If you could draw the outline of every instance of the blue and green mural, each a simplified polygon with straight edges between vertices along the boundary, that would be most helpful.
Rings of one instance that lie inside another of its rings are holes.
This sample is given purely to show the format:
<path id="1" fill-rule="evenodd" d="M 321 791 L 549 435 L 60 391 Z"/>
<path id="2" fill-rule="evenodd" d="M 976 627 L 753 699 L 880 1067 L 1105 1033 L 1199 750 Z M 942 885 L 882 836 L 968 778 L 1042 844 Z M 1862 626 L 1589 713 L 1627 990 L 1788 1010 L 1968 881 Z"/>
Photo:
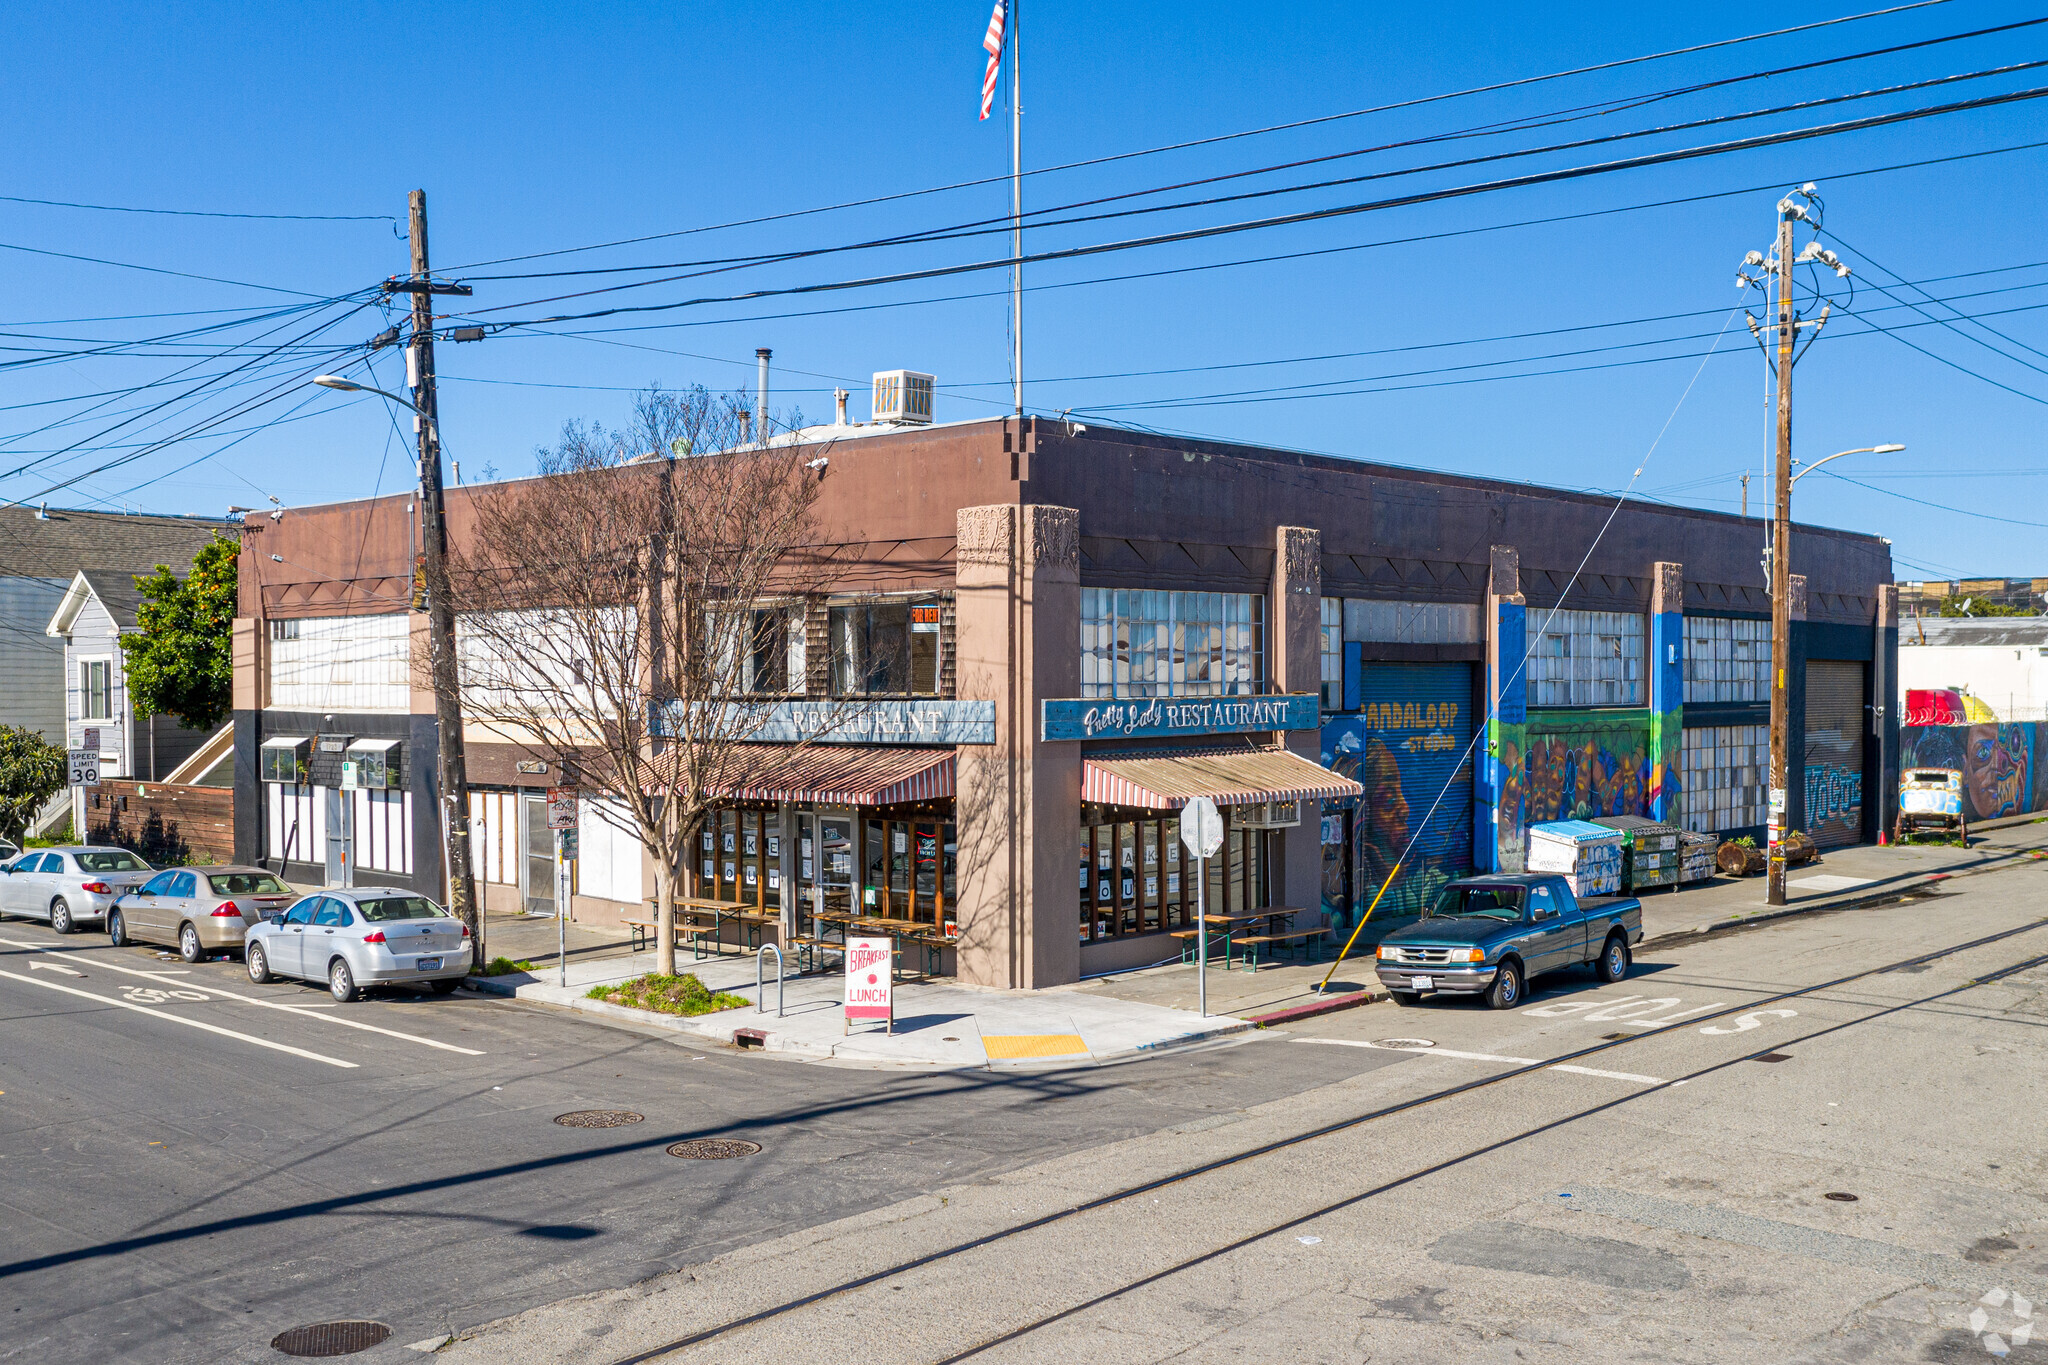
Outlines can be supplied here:
<path id="1" fill-rule="evenodd" d="M 1528 823 L 1619 815 L 1648 816 L 1653 792 L 1678 793 L 1678 777 L 1672 762 L 1653 762 L 1650 756 L 1653 716 L 1648 710 L 1619 711 L 1540 711 L 1529 714 L 1522 794 Z"/>

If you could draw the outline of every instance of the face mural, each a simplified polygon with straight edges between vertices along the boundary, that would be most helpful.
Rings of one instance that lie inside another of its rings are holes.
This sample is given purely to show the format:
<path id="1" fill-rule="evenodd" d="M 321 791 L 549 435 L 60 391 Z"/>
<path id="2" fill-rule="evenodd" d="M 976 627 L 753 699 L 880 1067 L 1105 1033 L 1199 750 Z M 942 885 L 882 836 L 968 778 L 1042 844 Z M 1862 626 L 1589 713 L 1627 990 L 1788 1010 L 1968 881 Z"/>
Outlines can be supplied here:
<path id="1" fill-rule="evenodd" d="M 2048 809 L 2048 774 L 2042 773 L 2042 725 L 2037 723 L 1902 727 L 1899 758 L 1902 767 L 1954 768 L 1962 773 L 1965 809 L 1970 819 L 1978 820 Z"/>

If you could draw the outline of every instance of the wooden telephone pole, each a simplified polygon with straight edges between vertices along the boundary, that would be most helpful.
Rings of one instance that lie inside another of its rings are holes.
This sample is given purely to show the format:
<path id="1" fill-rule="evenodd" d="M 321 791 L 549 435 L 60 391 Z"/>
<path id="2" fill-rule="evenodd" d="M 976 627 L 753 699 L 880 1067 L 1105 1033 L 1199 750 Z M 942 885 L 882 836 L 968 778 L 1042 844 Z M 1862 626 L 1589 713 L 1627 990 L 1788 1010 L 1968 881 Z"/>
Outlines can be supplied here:
<path id="1" fill-rule="evenodd" d="M 1767 893 L 1767 904 L 1781 907 L 1787 903 L 1786 866 L 1783 842 L 1790 768 L 1787 666 L 1790 654 L 1790 549 L 1792 381 L 1797 324 L 1793 295 L 1794 223 L 1801 213 L 1789 197 L 1780 202 L 1776 255 L 1777 318 L 1776 361 L 1777 388 L 1775 474 L 1776 508 L 1771 557 L 1772 628 Z"/>
<path id="2" fill-rule="evenodd" d="M 455 616 L 448 586 L 446 524 L 434 361 L 432 296 L 437 293 L 469 293 L 466 287 L 434 284 L 430 276 L 425 191 L 416 189 L 409 196 L 411 279 L 396 288 L 412 294 L 413 387 L 417 413 L 423 554 L 415 570 L 424 584 L 431 642 L 431 680 L 434 694 L 439 772 L 450 910 L 468 926 L 473 937 L 475 963 L 486 962 L 484 917 L 476 896 L 471 862 L 468 813 L 469 801 L 455 647 Z"/>

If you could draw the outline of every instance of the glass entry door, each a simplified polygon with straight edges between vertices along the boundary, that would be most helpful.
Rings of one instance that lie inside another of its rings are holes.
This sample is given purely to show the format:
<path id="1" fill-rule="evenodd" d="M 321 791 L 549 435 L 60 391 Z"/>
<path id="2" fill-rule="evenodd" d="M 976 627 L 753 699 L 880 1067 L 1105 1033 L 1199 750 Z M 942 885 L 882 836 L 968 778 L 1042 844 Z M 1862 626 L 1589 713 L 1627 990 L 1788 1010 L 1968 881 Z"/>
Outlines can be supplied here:
<path id="1" fill-rule="evenodd" d="M 852 812 L 836 813 L 800 812 L 799 817 L 799 839 L 795 871 L 802 913 L 809 914 L 819 909 L 842 913 L 854 911 L 857 868 L 856 822 Z"/>
<path id="2" fill-rule="evenodd" d="M 530 914 L 551 916 L 556 913 L 554 875 L 554 833 L 548 828 L 546 797 L 536 794 L 523 794 L 520 798 L 520 837 L 523 902 L 525 911 Z"/>

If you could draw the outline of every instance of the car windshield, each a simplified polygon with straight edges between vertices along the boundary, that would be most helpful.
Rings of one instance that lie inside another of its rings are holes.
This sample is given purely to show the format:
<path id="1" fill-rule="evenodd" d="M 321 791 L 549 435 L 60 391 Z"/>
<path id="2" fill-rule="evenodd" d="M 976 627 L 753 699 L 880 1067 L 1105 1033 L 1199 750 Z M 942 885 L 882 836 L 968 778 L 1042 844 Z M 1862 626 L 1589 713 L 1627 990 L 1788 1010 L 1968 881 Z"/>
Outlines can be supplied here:
<path id="1" fill-rule="evenodd" d="M 1911 773 L 1908 780 L 1912 782 L 1945 785 L 1950 781 L 1951 776 L 1949 772 L 1940 770 L 1918 771 Z"/>
<path id="2" fill-rule="evenodd" d="M 104 850 L 82 851 L 72 854 L 82 871 L 96 873 L 142 871 L 150 870 L 148 865 L 127 850 Z"/>
<path id="3" fill-rule="evenodd" d="M 1442 918 L 1475 917 L 1517 922 L 1521 917 L 1522 887 L 1505 885 L 1483 886 L 1453 886 L 1442 889 L 1427 917 Z"/>
<path id="4" fill-rule="evenodd" d="M 372 922 L 379 922 L 443 917 L 443 912 L 435 903 L 423 897 L 412 896 L 360 901 L 356 904 L 365 919 Z"/>
<path id="5" fill-rule="evenodd" d="M 269 873 L 234 873 L 209 876 L 208 881 L 213 892 L 222 895 L 291 894 L 290 888 Z"/>

